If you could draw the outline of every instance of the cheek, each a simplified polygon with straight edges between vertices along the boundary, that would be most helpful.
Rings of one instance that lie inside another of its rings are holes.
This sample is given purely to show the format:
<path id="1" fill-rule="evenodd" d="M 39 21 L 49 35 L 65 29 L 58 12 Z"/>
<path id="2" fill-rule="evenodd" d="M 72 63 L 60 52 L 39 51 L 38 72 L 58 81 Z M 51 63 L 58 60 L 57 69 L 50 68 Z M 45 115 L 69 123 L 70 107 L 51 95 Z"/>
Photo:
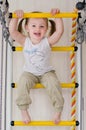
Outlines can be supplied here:
<path id="1" fill-rule="evenodd" d="M 45 28 L 44 33 L 47 33 L 47 29 L 46 30 Z"/>
<path id="2" fill-rule="evenodd" d="M 48 27 L 46 27 L 45 29 L 46 33 L 48 31 Z"/>

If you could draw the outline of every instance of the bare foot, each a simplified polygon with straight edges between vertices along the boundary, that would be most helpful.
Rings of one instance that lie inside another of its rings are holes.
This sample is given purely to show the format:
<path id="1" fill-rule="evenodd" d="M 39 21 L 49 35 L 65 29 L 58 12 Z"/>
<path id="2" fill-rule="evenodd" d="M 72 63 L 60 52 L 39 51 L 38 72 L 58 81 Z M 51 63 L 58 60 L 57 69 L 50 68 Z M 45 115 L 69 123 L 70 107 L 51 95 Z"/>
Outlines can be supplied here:
<path id="1" fill-rule="evenodd" d="M 27 124 L 31 122 L 31 119 L 29 114 L 27 110 L 21 110 L 21 112 L 22 118 L 24 123 Z"/>
<path id="2" fill-rule="evenodd" d="M 57 124 L 61 121 L 61 112 L 57 113 L 55 113 L 54 118 L 54 123 Z"/>

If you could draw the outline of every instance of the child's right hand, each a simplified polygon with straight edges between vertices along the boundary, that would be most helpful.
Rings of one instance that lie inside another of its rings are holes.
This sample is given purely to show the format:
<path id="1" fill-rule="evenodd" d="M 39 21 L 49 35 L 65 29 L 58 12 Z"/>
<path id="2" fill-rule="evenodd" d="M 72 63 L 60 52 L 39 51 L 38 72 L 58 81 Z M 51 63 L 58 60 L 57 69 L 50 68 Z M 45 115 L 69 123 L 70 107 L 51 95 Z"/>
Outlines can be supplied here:
<path id="1" fill-rule="evenodd" d="M 16 14 L 18 18 L 23 18 L 24 14 L 23 10 L 16 10 L 14 13 Z"/>

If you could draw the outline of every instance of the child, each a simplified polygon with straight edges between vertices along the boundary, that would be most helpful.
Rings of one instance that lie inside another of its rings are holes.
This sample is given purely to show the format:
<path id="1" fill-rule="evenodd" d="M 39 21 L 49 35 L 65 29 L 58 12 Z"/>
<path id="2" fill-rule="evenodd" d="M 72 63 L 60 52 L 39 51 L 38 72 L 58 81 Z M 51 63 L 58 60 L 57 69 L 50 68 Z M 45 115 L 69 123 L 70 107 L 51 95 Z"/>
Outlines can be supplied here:
<path id="1" fill-rule="evenodd" d="M 17 14 L 18 18 L 12 18 L 9 25 L 9 29 L 11 37 L 16 41 L 20 43 L 23 47 L 23 51 L 25 59 L 24 71 L 20 78 L 19 82 L 18 83 L 18 94 L 19 94 L 17 99 L 16 102 L 18 106 L 21 111 L 22 118 L 24 123 L 28 124 L 31 120 L 31 118 L 27 109 L 28 109 L 30 104 L 31 104 L 31 101 L 29 93 L 30 93 L 30 89 L 38 83 L 40 83 L 44 85 L 46 90 L 49 95 L 53 105 L 55 108 L 55 114 L 53 120 L 55 124 L 58 124 L 60 122 L 61 118 L 61 113 L 63 109 L 64 100 L 62 94 L 60 84 L 56 75 L 55 71 L 51 65 L 50 64 L 49 59 L 50 61 L 51 48 L 54 44 L 58 42 L 62 35 L 64 29 L 63 24 L 63 22 L 61 18 L 55 18 L 55 20 L 50 20 L 51 26 L 51 31 L 50 36 L 46 37 L 46 35 L 48 28 L 48 24 L 49 22 L 47 18 L 29 18 L 25 19 L 25 28 L 28 34 L 28 36 L 25 36 L 25 35 L 21 33 L 21 24 L 23 20 L 23 18 L 20 22 L 19 26 L 19 30 L 17 30 L 18 20 L 23 17 L 24 14 L 22 10 L 18 10 L 14 12 Z M 59 9 L 52 9 L 51 12 L 52 15 L 56 15 L 55 14 L 60 12 Z"/>

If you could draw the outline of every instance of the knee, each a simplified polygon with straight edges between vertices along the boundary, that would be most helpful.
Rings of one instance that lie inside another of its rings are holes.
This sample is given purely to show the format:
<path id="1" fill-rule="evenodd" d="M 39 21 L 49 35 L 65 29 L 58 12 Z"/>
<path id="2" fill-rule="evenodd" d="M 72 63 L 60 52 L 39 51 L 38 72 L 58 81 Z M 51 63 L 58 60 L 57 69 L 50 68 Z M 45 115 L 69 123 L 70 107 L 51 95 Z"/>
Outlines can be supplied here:
<path id="1" fill-rule="evenodd" d="M 23 88 L 22 89 L 26 88 L 30 88 L 29 89 L 33 87 L 34 85 L 34 83 L 29 76 L 28 78 L 27 75 L 23 74 L 23 76 L 22 74 L 17 84 L 19 89 Z"/>
<path id="2" fill-rule="evenodd" d="M 51 71 L 51 72 L 46 73 L 43 77 L 43 81 L 46 82 L 50 83 L 51 85 L 51 83 L 59 85 L 58 84 L 60 85 L 60 83 L 56 74 Z"/>

